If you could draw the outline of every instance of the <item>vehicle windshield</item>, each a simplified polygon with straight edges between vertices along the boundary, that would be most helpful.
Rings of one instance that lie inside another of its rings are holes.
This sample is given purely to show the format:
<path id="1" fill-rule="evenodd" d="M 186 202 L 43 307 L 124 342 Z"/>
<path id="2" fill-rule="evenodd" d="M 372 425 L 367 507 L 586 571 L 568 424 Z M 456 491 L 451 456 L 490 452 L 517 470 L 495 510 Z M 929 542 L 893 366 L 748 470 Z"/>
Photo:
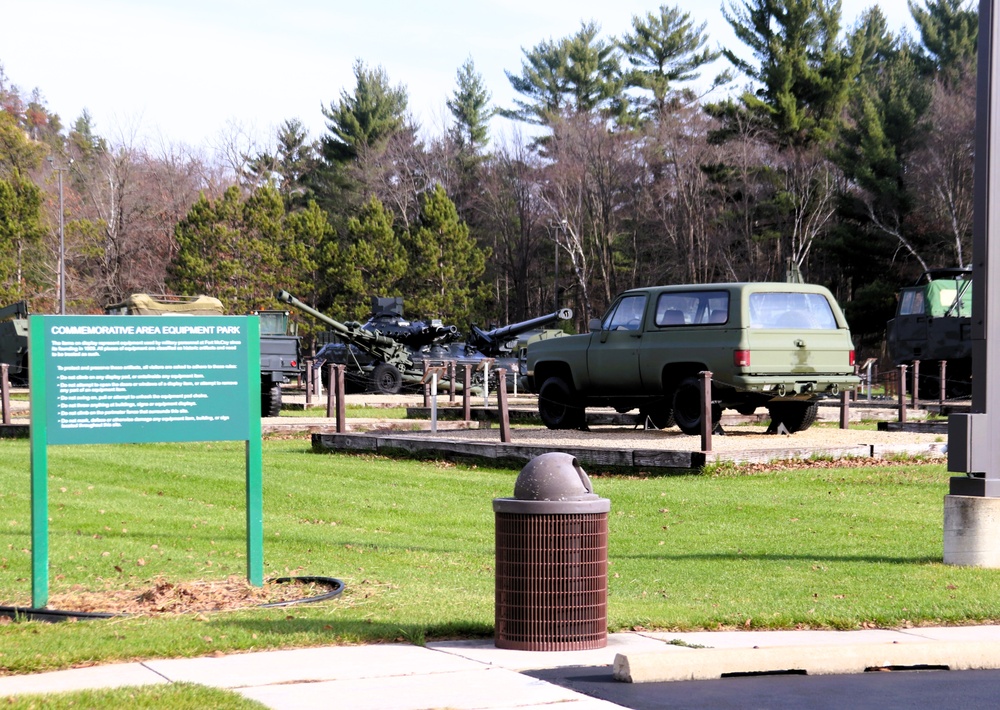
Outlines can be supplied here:
<path id="1" fill-rule="evenodd" d="M 787 292 L 759 292 L 750 294 L 749 304 L 750 312 L 750 327 L 760 329 L 811 329 L 816 330 L 837 329 L 837 323 L 830 304 L 823 294 Z"/>

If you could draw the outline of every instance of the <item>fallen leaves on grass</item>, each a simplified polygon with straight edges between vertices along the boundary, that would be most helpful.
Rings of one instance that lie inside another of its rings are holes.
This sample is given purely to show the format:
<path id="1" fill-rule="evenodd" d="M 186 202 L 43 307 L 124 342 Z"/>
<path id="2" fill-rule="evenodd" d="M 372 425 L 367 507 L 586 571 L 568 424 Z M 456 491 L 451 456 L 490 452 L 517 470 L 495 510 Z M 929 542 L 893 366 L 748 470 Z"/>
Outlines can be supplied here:
<path id="1" fill-rule="evenodd" d="M 138 615 L 174 614 L 196 612 L 240 610 L 271 603 L 295 601 L 326 593 L 330 589 L 323 585 L 299 582 L 295 580 L 285 583 L 267 582 L 261 587 L 252 586 L 246 579 L 238 576 L 231 576 L 224 580 L 172 582 L 161 578 L 152 580 L 149 587 L 141 590 L 109 589 L 94 591 L 77 585 L 68 592 L 50 595 L 48 608 L 69 611 L 115 613 Z"/>

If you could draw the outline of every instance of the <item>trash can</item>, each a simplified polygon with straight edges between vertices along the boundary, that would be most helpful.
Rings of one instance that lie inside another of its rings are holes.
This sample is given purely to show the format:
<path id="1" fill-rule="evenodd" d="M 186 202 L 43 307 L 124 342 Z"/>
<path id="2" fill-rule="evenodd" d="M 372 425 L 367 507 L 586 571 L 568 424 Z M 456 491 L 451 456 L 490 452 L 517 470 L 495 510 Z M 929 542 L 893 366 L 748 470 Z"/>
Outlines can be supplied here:
<path id="1" fill-rule="evenodd" d="M 535 651 L 564 651 L 602 648 L 607 645 L 607 557 L 609 501 L 594 494 L 589 478 L 572 455 L 552 451 L 534 458 L 522 469 L 515 483 L 513 498 L 494 498 L 496 535 L 495 644 L 498 648 Z"/>

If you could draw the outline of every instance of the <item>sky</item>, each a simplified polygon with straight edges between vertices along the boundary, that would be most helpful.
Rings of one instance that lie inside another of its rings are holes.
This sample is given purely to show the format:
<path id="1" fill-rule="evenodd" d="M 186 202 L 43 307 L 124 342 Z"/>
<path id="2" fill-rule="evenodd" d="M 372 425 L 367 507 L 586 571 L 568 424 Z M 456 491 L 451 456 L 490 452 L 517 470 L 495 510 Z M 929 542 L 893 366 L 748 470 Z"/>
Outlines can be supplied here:
<path id="1" fill-rule="evenodd" d="M 631 0 L 436 0 L 433 4 L 416 0 L 283 0 L 34 0 L 7 4 L 0 27 L 0 60 L 9 81 L 25 93 L 39 88 L 47 106 L 68 127 L 86 109 L 94 120 L 96 132 L 115 143 L 156 143 L 216 149 L 238 134 L 266 144 L 283 121 L 297 117 L 316 139 L 326 131 L 321 108 L 337 102 L 343 91 L 354 92 L 354 61 L 384 68 L 391 84 L 407 87 L 411 113 L 427 135 L 439 135 L 450 120 L 445 103 L 455 90 L 458 67 L 471 57 L 497 105 L 511 108 L 515 96 L 504 71 L 520 74 L 524 52 L 544 41 L 570 36 L 586 21 L 597 21 L 605 38 L 629 32 L 632 17 L 658 9 L 659 2 Z M 665 3 L 690 13 L 696 23 L 706 22 L 710 46 L 740 46 L 722 15 L 722 0 L 677 0 Z M 878 0 L 893 30 L 914 29 L 904 0 Z M 852 25 L 875 0 L 842 0 L 843 25 Z M 509 131 L 511 126 L 494 122 L 493 134 Z"/>

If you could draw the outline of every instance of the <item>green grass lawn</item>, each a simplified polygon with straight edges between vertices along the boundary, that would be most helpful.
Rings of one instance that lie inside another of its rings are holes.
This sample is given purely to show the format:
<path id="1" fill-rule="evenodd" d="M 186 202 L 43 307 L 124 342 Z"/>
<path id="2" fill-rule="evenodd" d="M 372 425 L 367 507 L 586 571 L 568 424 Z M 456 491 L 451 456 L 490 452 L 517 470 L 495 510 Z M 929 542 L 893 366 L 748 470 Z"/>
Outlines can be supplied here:
<path id="1" fill-rule="evenodd" d="M 941 464 L 904 464 L 867 468 L 837 468 L 818 460 L 808 468 L 751 473 L 721 468 L 699 475 L 647 477 L 605 476 L 590 469 L 596 493 L 609 499 L 609 625 L 612 631 L 642 627 L 659 629 L 892 627 L 923 623 L 968 623 L 1000 619 L 1000 571 L 943 566 L 941 561 L 943 502 L 949 475 Z M 312 454 L 307 438 L 264 441 L 264 575 L 315 575 L 341 578 L 348 588 L 340 598 L 316 605 L 55 624 L 19 622 L 0 625 L 0 670 L 19 673 L 94 662 L 337 643 L 491 636 L 493 623 L 494 543 L 493 498 L 511 496 L 517 471 L 438 462 L 396 461 L 368 455 Z M 50 447 L 50 592 L 111 587 L 144 591 L 157 577 L 174 581 L 219 579 L 245 573 L 244 446 L 234 443 Z M 26 441 L 0 440 L 0 605 L 30 605 L 29 451 Z"/>
<path id="2" fill-rule="evenodd" d="M 170 684 L 68 692 L 40 695 L 25 695 L 0 699 L 7 710 L 64 710 L 84 708 L 104 708 L 127 707 L 131 710 L 155 710 L 166 708 L 173 710 L 203 710 L 208 707 L 214 710 L 264 710 L 265 705 L 243 697 L 232 691 L 185 683 L 170 683 Z"/>

